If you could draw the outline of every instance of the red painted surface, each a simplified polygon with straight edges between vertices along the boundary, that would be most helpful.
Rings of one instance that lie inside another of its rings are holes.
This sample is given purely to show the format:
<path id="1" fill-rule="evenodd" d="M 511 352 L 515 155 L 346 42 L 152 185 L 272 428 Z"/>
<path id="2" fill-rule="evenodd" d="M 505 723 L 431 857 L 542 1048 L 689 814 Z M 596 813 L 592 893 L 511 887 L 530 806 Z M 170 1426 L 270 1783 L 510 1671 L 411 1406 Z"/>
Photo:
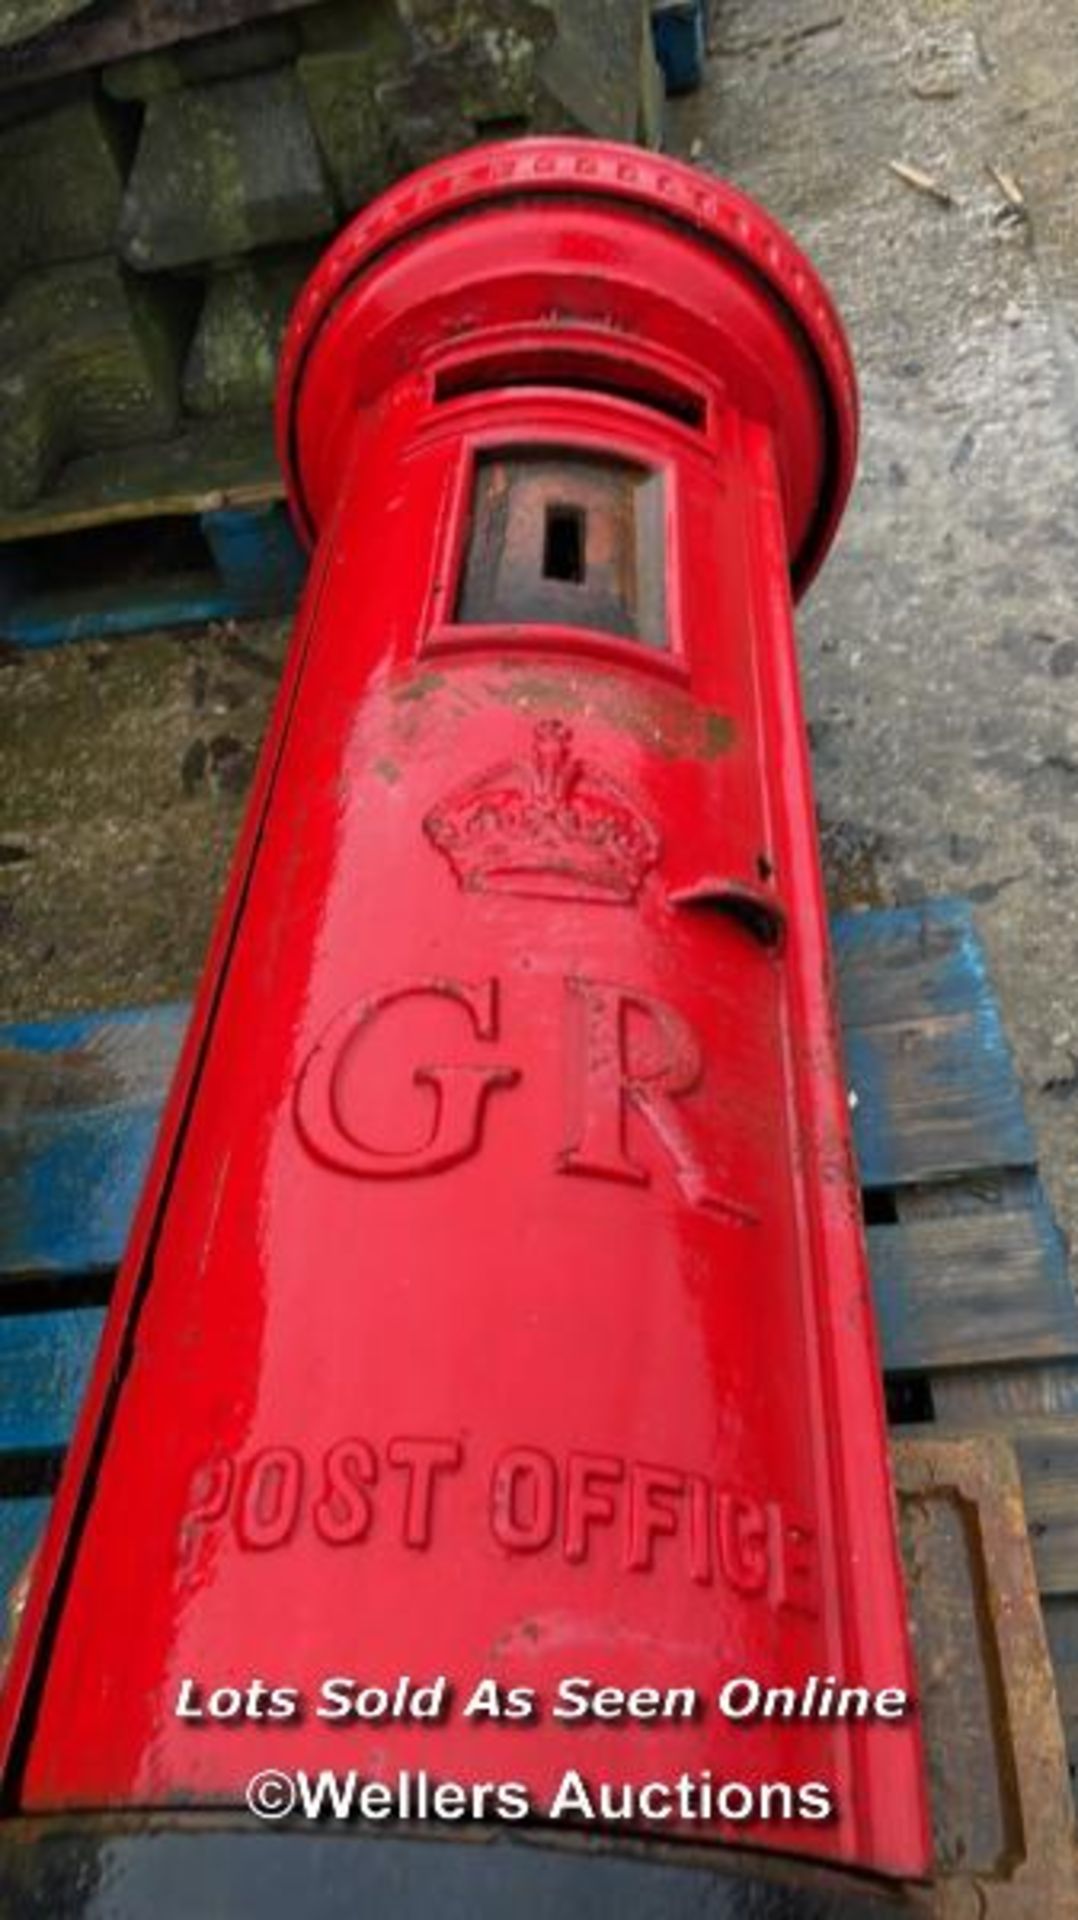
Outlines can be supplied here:
<path id="1" fill-rule="evenodd" d="M 822 558 L 850 482 L 856 433 L 852 378 L 837 322 L 813 272 L 765 217 L 718 183 L 629 150 L 532 142 L 463 157 L 398 188 L 343 235 L 301 299 L 284 358 L 280 428 L 297 514 L 319 538 L 318 560 L 184 1068 L 10 1680 L 9 1723 L 21 1712 L 16 1792 L 26 1808 L 237 1803 L 247 1774 L 267 1765 L 524 1781 L 540 1808 L 566 1769 L 635 1783 L 709 1771 L 715 1780 L 829 1782 L 836 1819 L 704 1828 L 704 1836 L 819 1855 L 900 1875 L 927 1868 L 925 1810 L 916 1724 L 726 1724 L 714 1713 L 652 1725 L 490 1724 L 458 1710 L 484 1675 L 552 1697 L 564 1677 L 715 1692 L 733 1674 L 793 1687 L 815 1674 L 878 1688 L 911 1686 L 859 1211 L 827 982 L 826 937 L 790 616 L 790 586 Z M 440 1724 L 187 1723 L 171 1711 L 182 1683 L 294 1686 L 314 1702 L 327 1675 L 385 1684 L 446 1674 L 459 1708 Z M 542 510 L 559 460 L 589 489 L 588 593 L 629 593 L 650 642 L 573 621 L 573 581 L 544 575 Z M 469 555 L 489 529 L 474 501 L 491 473 L 519 570 L 533 566 L 547 619 L 460 618 Z M 519 459 L 539 462 L 520 529 L 500 476 Z"/>

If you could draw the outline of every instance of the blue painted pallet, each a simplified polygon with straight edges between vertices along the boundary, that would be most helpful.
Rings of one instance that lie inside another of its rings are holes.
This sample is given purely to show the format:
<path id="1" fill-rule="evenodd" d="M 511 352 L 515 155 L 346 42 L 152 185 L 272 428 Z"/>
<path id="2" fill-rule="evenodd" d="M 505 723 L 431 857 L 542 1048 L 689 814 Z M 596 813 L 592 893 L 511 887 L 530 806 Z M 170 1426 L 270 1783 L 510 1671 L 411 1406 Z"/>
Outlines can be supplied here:
<path id="1" fill-rule="evenodd" d="M 855 1136 L 869 1208 L 869 1253 L 885 1366 L 891 1374 L 968 1375 L 975 1369 L 1078 1360 L 1078 1316 L 1061 1239 L 1035 1177 L 1035 1151 L 969 906 L 945 899 L 920 908 L 837 917 L 833 929 Z M 0 1120 L 0 1470 L 50 1456 L 54 1468 L 71 1432 L 100 1330 L 102 1309 L 84 1304 L 87 1274 L 108 1275 L 119 1260 L 152 1145 L 157 1117 L 188 1018 L 185 1004 L 0 1028 L 0 1074 L 6 1097 Z M 1007 1178 L 984 1205 L 963 1213 L 889 1218 L 873 1201 L 1002 1170 Z M 40 1478 L 15 1472 L 27 1493 L 0 1503 L 0 1593 L 6 1507 L 15 1504 L 11 1537 L 25 1538 L 31 1499 L 39 1511 Z"/>
<path id="2" fill-rule="evenodd" d="M 2 1621 L 8 1597 L 12 1595 L 44 1528 L 51 1503 L 50 1498 L 40 1496 L 0 1499 L 0 1621 Z"/>
<path id="3" fill-rule="evenodd" d="M 204 571 L 117 580 L 114 584 L 87 586 L 85 582 L 60 587 L 37 580 L 53 549 L 49 540 L 35 540 L 0 548 L 0 640 L 28 649 L 48 648 L 88 639 L 117 637 L 150 629 L 291 611 L 302 587 L 307 563 L 282 504 L 219 508 L 194 514 L 207 552 Z"/>
<path id="4" fill-rule="evenodd" d="M 1035 1168 L 1036 1152 L 971 907 L 964 901 L 946 898 L 922 907 L 837 916 L 832 929 L 849 1079 L 856 1099 L 853 1125 L 863 1184 L 870 1190 L 967 1175 L 994 1167 Z"/>
<path id="5" fill-rule="evenodd" d="M 61 1453 L 68 1443 L 85 1388 L 105 1316 L 104 1307 L 7 1314 L 0 1321 L 0 1472 L 25 1458 Z"/>
<path id="6" fill-rule="evenodd" d="M 5 1087 L 4 1113 L 0 1121 L 0 1275 L 76 1275 L 109 1270 L 117 1265 L 153 1144 L 161 1103 L 186 1029 L 188 1010 L 186 1003 L 100 1015 L 76 1016 L 0 1028 L 0 1081 Z"/>
<path id="7" fill-rule="evenodd" d="M 701 84 L 707 50 L 708 14 L 707 0 L 652 0 L 651 19 L 656 54 L 663 73 L 667 94 L 690 92 Z"/>

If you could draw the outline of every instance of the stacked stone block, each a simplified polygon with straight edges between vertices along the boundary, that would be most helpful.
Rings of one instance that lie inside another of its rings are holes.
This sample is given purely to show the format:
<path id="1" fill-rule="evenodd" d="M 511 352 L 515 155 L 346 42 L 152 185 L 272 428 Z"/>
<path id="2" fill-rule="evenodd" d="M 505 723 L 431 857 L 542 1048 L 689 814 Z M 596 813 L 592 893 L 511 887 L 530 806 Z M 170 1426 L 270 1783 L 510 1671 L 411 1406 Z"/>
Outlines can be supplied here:
<path id="1" fill-rule="evenodd" d="M 167 435 L 176 428 L 178 417 L 178 356 L 174 310 L 158 288 L 131 279 L 113 257 L 40 269 L 20 277 L 0 312 L 0 499 L 13 508 L 31 503 L 70 457 Z"/>
<path id="2" fill-rule="evenodd" d="M 88 95 L 20 121 L 0 130 L 0 178 L 3 182 L 4 217 L 0 224 L 0 287 L 7 285 L 25 268 L 112 251 L 124 188 L 124 165 L 119 138 L 100 102 Z"/>
<path id="3" fill-rule="evenodd" d="M 91 4 L 91 0 L 0 0 L 0 48 L 23 43 L 42 33 L 45 29 L 59 25 Z"/>
<path id="4" fill-rule="evenodd" d="M 335 206 L 295 74 L 288 68 L 268 73 L 168 92 L 147 103 L 142 133 L 120 214 L 117 236 L 120 253 L 130 266 L 142 272 L 183 267 L 246 254 L 262 246 L 327 235 L 336 223 Z"/>
<path id="5" fill-rule="evenodd" d="M 94 46 L 93 11 L 45 35 L 43 66 L 65 74 L 34 87 L 10 85 L 0 49 L 0 171 L 10 209 L 0 246 L 0 506 L 24 506 L 51 482 L 62 462 L 82 453 L 176 432 L 188 421 L 266 412 L 286 314 L 303 275 L 333 230 L 377 192 L 408 169 L 477 140 L 533 131 L 576 131 L 657 143 L 659 89 L 644 0 L 292 0 L 206 0 L 199 17 L 225 29 L 191 36 L 188 0 L 166 0 L 156 9 L 111 9 L 126 56 L 72 75 L 64 44 Z M 160 44 L 169 14 L 177 21 L 174 42 Z M 41 2 L 53 23 L 64 10 Z"/>
<path id="6" fill-rule="evenodd" d="M 246 415 L 269 410 L 273 399 L 278 351 L 288 315 L 302 284 L 314 264 L 314 254 L 299 250 L 280 256 L 253 255 L 247 260 L 215 269 L 211 275 L 185 367 L 182 398 L 187 411 L 198 419 L 229 414 Z"/>

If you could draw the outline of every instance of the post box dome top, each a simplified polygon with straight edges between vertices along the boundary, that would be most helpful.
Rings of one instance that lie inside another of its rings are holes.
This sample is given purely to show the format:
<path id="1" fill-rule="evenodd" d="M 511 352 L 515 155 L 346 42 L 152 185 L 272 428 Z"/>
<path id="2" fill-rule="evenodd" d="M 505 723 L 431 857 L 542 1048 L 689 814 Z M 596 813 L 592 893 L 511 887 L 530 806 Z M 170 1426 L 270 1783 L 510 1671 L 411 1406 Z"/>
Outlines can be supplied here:
<path id="1" fill-rule="evenodd" d="M 645 345 L 656 324 L 648 293 L 682 309 L 678 339 L 748 415 L 768 419 L 775 432 L 789 529 L 791 574 L 797 589 L 807 584 L 827 552 L 845 505 L 856 463 L 858 404 L 854 366 L 841 322 L 820 276 L 775 220 L 739 190 L 690 166 L 638 148 L 583 139 L 537 138 L 475 147 L 404 178 L 359 213 L 329 248 L 296 302 L 282 351 L 277 394 L 278 448 L 295 520 L 306 537 L 314 538 L 335 494 L 348 439 L 366 410 L 378 404 L 395 380 L 484 326 L 529 320 L 555 327 L 574 317 L 581 286 L 602 287 L 605 324 Z M 541 283 L 524 257 L 529 217 L 557 211 L 568 297 L 553 314 L 548 297 L 558 275 Z M 605 247 L 584 230 L 597 214 L 608 220 Z M 682 243 L 683 275 L 661 250 L 673 237 Z M 512 228 L 490 221 L 497 214 L 516 216 Z"/>

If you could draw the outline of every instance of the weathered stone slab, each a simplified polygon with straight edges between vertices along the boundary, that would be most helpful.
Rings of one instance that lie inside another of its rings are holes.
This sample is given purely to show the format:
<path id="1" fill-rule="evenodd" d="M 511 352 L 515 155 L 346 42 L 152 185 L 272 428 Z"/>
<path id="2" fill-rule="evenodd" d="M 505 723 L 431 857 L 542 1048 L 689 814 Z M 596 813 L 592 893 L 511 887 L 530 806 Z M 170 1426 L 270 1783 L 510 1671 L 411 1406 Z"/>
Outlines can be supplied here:
<path id="1" fill-rule="evenodd" d="M 392 132 L 378 102 L 378 88 L 389 76 L 389 70 L 366 53 L 320 53 L 300 57 L 296 71 L 306 96 L 311 121 L 341 209 L 350 212 L 375 195 L 394 175 Z"/>
<path id="2" fill-rule="evenodd" d="M 323 45 L 300 56 L 297 71 L 320 147 L 342 210 L 351 212 L 379 191 L 395 171 L 393 130 L 379 102 L 380 89 L 408 67 L 410 44 L 393 0 L 372 0 L 363 10 L 362 32 L 357 34 L 354 14 L 335 7 L 316 10 L 304 23 L 315 28 L 308 38 Z M 329 44 L 335 37 L 344 43 L 334 48 Z"/>
<path id="3" fill-rule="evenodd" d="M 650 30 L 645 0 L 452 0 L 398 0 L 403 15 L 415 38 L 417 53 L 409 67 L 378 89 L 378 104 L 395 142 L 394 165 L 398 172 L 454 150 L 479 137 L 527 132 L 584 132 L 628 141 L 655 124 L 654 95 L 647 113 L 643 110 L 642 87 L 655 85 L 646 63 Z"/>
<path id="4" fill-rule="evenodd" d="M 98 102 L 86 97 L 6 128 L 0 135 L 0 179 L 3 183 L 4 218 L 0 225 L 0 286 L 27 268 L 103 252 L 111 246 L 123 192 L 123 170 L 115 135 Z"/>
<path id="5" fill-rule="evenodd" d="M 534 45 L 521 37 L 511 36 L 492 45 L 480 39 L 450 51 L 419 55 L 398 79 L 388 81 L 378 92 L 384 125 L 391 131 L 395 175 L 466 147 L 478 137 L 524 133 L 537 123 L 541 98 Z"/>
<path id="6" fill-rule="evenodd" d="M 61 24 L 90 5 L 93 0 L 0 0 L 0 49 L 30 40 L 47 29 Z"/>
<path id="7" fill-rule="evenodd" d="M 10 47 L 0 67 L 0 91 L 65 74 L 81 72 L 191 39 L 201 39 L 241 24 L 283 14 L 295 14 L 312 5 L 313 0 L 95 0 L 75 16 Z M 0 0 L 0 6 L 17 7 L 23 0 Z"/>
<path id="8" fill-rule="evenodd" d="M 32 87 L 4 91 L 0 85 L 0 129 L 5 130 L 18 124 L 37 119 L 57 107 L 91 99 L 94 93 L 93 77 L 86 75 L 70 75 Z M 0 53 L 0 76 L 2 76 L 7 56 Z"/>
<path id="9" fill-rule="evenodd" d="M 350 214 L 394 177 L 394 135 L 379 101 L 380 88 L 407 69 L 412 49 L 395 0 L 370 0 L 355 9 L 354 0 L 332 0 L 332 5 L 310 10 L 299 23 L 306 49 L 296 64 L 311 120 L 342 211 Z"/>
<path id="10" fill-rule="evenodd" d="M 523 133 L 535 124 L 543 100 L 540 61 L 555 39 L 559 26 L 554 0 L 411 0 L 398 0 L 400 11 L 415 41 L 415 54 L 410 64 L 380 89 L 380 106 L 394 139 L 394 173 L 400 173 L 458 149 L 489 133 Z M 635 0 L 630 0 L 630 14 L 637 15 Z"/>
<path id="11" fill-rule="evenodd" d="M 569 125 L 599 137 L 633 141 L 640 127 L 640 89 L 645 39 L 650 45 L 650 10 L 647 4 L 626 4 L 626 0 L 556 0 L 558 32 L 540 62 L 541 95 L 534 118 L 535 131 L 558 131 Z"/>
<path id="12" fill-rule="evenodd" d="M 201 418 L 231 412 L 251 412 L 271 406 L 280 343 L 292 304 L 314 260 L 307 252 L 276 259 L 256 259 L 218 270 L 211 276 L 185 368 L 182 393 L 185 409 Z"/>
<path id="13" fill-rule="evenodd" d="M 398 0 L 400 15 L 419 40 L 431 51 L 451 51 L 484 33 L 509 31 L 540 43 L 550 38 L 556 26 L 563 0 Z M 593 0 L 568 0 L 570 8 L 587 13 Z M 636 0 L 629 0 L 630 11 Z"/>
<path id="14" fill-rule="evenodd" d="M 295 23 L 303 50 L 309 52 L 359 51 L 372 35 L 384 30 L 386 23 L 398 35 L 406 48 L 412 43 L 403 19 L 399 0 L 319 0 L 296 16 Z"/>
<path id="15" fill-rule="evenodd" d="M 139 147 L 122 206 L 118 232 L 122 256 L 140 271 L 167 268 L 244 254 L 259 246 L 285 244 L 324 233 L 333 226 L 336 213 L 299 84 L 291 71 L 278 72 L 166 93 L 148 103 Z"/>
<path id="16" fill-rule="evenodd" d="M 666 92 L 665 77 L 656 53 L 654 38 L 650 28 L 642 35 L 638 122 L 636 135 L 637 143 L 657 151 L 663 147 L 665 134 Z"/>
<path id="17" fill-rule="evenodd" d="M 123 445 L 169 432 L 178 417 L 177 339 L 174 321 L 159 292 L 124 274 L 112 259 L 49 268 L 18 280 L 0 312 L 0 501 L 12 507 L 31 502 L 67 458 L 96 449 Z"/>
<path id="18" fill-rule="evenodd" d="M 144 102 L 184 85 L 237 77 L 278 67 L 293 57 L 300 45 L 298 29 L 290 18 L 269 20 L 116 62 L 102 70 L 101 83 L 106 93 L 117 100 Z"/>

